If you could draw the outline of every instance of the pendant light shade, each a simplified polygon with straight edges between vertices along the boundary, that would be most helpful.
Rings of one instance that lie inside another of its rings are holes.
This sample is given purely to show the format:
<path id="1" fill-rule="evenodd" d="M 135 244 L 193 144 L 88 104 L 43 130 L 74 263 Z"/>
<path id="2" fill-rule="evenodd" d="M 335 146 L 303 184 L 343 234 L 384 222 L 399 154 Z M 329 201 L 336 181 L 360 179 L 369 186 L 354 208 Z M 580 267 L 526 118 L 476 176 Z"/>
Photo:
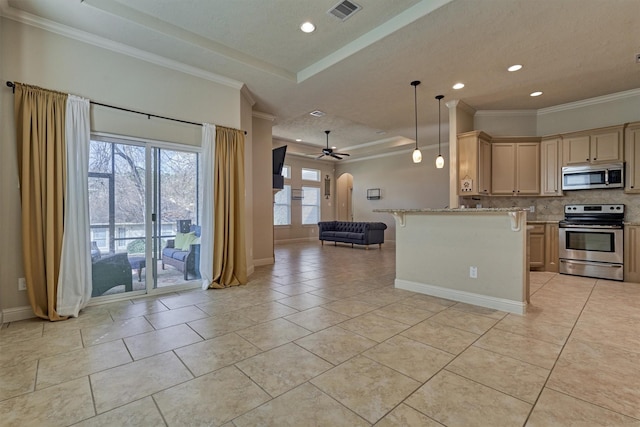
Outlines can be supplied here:
<path id="1" fill-rule="evenodd" d="M 411 84 L 414 88 L 414 101 L 415 123 L 415 148 L 413 152 L 412 157 L 414 163 L 420 163 L 422 160 L 422 155 L 418 147 L 418 135 L 417 112 L 417 86 L 422 82 L 418 81 L 412 81 Z"/>
<path id="2" fill-rule="evenodd" d="M 438 138 L 438 155 L 436 159 L 436 167 L 439 169 L 443 168 L 445 163 L 443 156 L 441 154 L 441 149 L 440 151 L 441 143 L 441 101 L 444 97 L 443 95 L 439 95 L 435 97 L 438 101 L 439 119 L 438 127 L 439 131 Z"/>

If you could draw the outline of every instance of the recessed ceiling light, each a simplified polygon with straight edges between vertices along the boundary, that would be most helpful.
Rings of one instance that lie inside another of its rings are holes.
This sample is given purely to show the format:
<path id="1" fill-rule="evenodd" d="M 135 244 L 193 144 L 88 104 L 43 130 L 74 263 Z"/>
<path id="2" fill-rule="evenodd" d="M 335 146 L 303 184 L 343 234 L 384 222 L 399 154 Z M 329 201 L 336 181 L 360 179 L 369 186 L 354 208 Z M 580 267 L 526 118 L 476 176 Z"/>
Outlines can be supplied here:
<path id="1" fill-rule="evenodd" d="M 315 25 L 308 21 L 301 24 L 300 29 L 305 33 L 312 33 L 315 29 Z"/>
<path id="2" fill-rule="evenodd" d="M 303 140 L 299 138 L 298 138 L 294 140 L 297 142 L 301 142 Z"/>
<path id="3" fill-rule="evenodd" d="M 453 89 L 457 90 L 460 89 L 464 88 L 466 86 L 462 83 L 457 83 L 453 85 Z"/>
<path id="4" fill-rule="evenodd" d="M 522 69 L 523 66 L 519 64 L 515 64 L 517 65 L 513 65 L 507 68 L 509 72 L 514 72 L 519 70 Z"/>
<path id="5" fill-rule="evenodd" d="M 323 112 L 319 110 L 315 110 L 309 113 L 309 114 L 315 117 L 323 117 L 326 113 Z"/>
<path id="6" fill-rule="evenodd" d="M 539 91 L 535 91 L 530 94 L 531 97 L 535 97 L 539 96 L 543 94 L 543 92 Z"/>

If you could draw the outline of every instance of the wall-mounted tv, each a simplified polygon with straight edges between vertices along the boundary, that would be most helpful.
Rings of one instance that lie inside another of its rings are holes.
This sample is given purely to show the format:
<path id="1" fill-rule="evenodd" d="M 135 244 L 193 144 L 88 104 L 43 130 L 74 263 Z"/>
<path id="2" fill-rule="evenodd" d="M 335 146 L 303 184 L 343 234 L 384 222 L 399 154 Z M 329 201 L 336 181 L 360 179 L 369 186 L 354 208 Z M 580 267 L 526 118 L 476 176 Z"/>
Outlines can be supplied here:
<path id="1" fill-rule="evenodd" d="M 273 189 L 284 189 L 284 179 L 282 176 L 282 172 L 284 164 L 286 153 L 287 146 L 282 146 L 272 150 L 273 172 Z"/>

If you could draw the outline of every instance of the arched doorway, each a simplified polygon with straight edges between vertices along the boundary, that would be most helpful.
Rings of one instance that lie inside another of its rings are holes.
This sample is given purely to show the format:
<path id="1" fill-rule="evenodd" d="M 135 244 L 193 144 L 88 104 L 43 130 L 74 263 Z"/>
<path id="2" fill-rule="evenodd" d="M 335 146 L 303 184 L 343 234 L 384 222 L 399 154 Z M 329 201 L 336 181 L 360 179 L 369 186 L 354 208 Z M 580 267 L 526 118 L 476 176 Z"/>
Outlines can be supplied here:
<path id="1" fill-rule="evenodd" d="M 339 176 L 337 180 L 336 191 L 337 195 L 336 199 L 337 205 L 337 221 L 353 221 L 353 206 L 352 202 L 353 184 L 353 176 L 347 172 Z"/>

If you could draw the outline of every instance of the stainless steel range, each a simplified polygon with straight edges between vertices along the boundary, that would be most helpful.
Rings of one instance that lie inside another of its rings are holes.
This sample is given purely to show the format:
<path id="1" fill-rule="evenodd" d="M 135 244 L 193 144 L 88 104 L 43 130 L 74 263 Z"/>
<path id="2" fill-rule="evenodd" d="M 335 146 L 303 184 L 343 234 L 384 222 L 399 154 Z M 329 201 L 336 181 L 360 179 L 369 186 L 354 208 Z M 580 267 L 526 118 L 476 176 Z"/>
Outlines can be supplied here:
<path id="1" fill-rule="evenodd" d="M 625 206 L 621 204 L 592 204 L 590 205 L 568 205 L 564 206 L 565 219 L 559 222 L 559 254 L 560 262 L 559 273 L 623 281 L 623 227 Z"/>

